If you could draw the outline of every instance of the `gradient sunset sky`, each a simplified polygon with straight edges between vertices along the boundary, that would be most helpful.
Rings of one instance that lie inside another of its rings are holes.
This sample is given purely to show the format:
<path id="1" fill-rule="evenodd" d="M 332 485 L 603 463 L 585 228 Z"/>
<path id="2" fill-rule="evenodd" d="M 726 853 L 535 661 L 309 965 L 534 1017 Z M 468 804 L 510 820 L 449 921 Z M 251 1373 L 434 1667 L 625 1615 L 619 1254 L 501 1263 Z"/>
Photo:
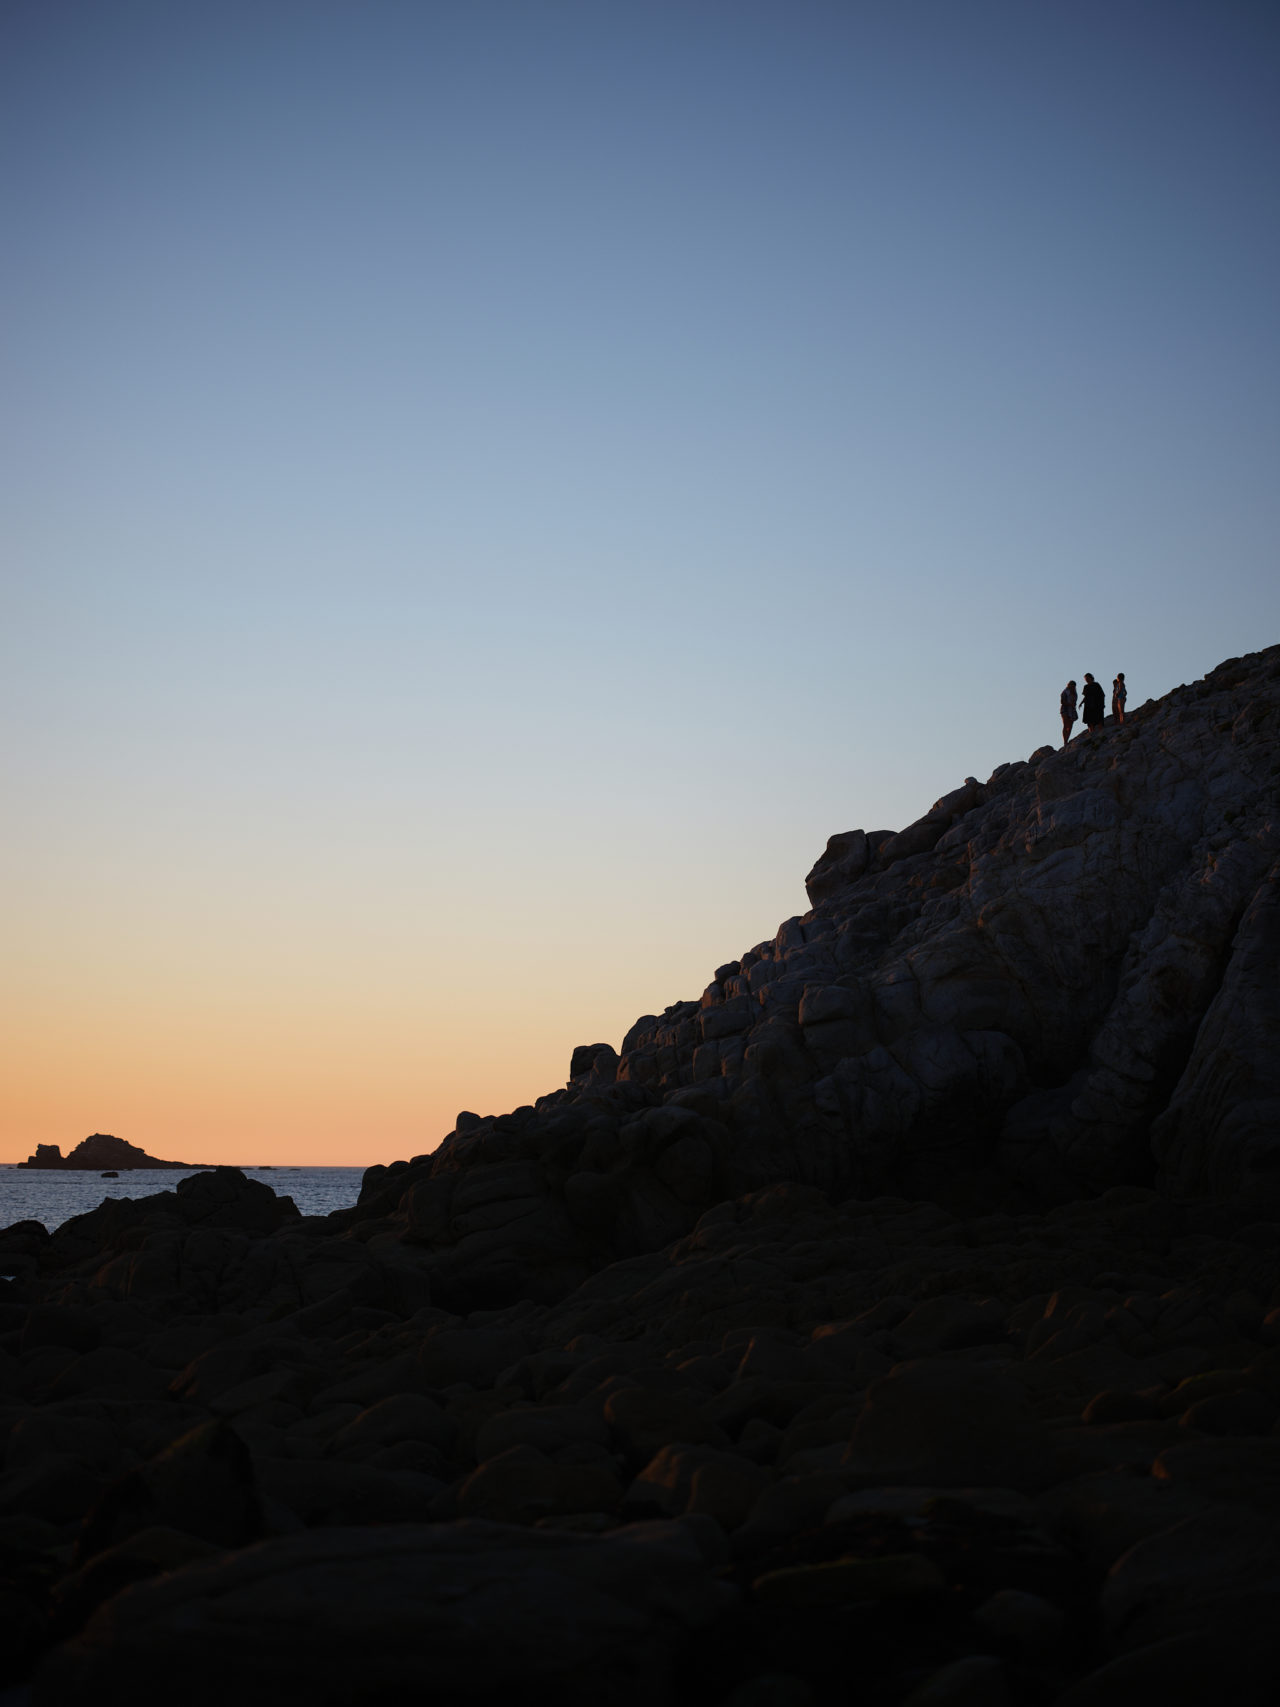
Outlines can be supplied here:
<path id="1" fill-rule="evenodd" d="M 1133 705 L 1280 637 L 1280 6 L 1119 0 L 593 0 L 9 0 L 0 12 L 4 795 L 0 1161 L 108 1130 L 162 1155 L 202 1161 L 370 1164 L 435 1148 L 460 1108 L 498 1113 L 563 1084 L 571 1050 L 703 989 L 713 970 L 806 909 L 802 878 L 833 831 L 905 825 L 948 789 L 1058 738 L 1057 695 L 1067 677 L 1128 675 Z"/>

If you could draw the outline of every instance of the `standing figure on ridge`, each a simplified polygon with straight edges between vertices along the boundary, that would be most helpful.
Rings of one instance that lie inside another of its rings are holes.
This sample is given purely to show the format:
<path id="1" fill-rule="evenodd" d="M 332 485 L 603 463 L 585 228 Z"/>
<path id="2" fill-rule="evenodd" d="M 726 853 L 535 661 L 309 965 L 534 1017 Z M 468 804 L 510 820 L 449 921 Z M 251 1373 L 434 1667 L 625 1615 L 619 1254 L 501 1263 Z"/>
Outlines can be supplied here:
<path id="1" fill-rule="evenodd" d="M 1125 706 L 1127 698 L 1127 691 L 1124 674 L 1121 670 L 1113 681 L 1112 698 L 1112 715 L 1120 725 L 1125 722 Z"/>
<path id="2" fill-rule="evenodd" d="M 1095 680 L 1091 673 L 1085 672 L 1082 699 L 1082 708 L 1083 720 L 1091 733 L 1102 727 L 1105 719 L 1105 701 L 1103 688 Z"/>
<path id="3" fill-rule="evenodd" d="M 1063 731 L 1063 747 L 1069 744 L 1071 730 L 1077 717 L 1077 693 L 1075 681 L 1070 679 L 1059 697 Z"/>

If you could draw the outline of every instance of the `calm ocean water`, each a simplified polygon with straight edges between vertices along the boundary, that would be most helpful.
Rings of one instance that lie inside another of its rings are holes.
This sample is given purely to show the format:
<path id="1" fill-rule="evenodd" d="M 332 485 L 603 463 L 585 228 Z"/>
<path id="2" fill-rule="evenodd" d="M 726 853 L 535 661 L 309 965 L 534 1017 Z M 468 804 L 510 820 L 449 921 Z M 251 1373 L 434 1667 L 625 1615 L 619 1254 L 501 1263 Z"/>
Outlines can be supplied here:
<path id="1" fill-rule="evenodd" d="M 117 1179 L 105 1179 L 93 1171 L 30 1170 L 0 1163 L 0 1229 L 27 1218 L 42 1222 L 50 1231 L 69 1218 L 96 1208 L 106 1198 L 140 1198 L 173 1189 L 186 1174 L 173 1170 L 139 1169 L 121 1173 Z M 355 1204 L 364 1169 L 356 1167 L 278 1168 L 244 1168 L 246 1175 L 269 1184 L 278 1195 L 292 1197 L 302 1215 L 318 1215 Z"/>

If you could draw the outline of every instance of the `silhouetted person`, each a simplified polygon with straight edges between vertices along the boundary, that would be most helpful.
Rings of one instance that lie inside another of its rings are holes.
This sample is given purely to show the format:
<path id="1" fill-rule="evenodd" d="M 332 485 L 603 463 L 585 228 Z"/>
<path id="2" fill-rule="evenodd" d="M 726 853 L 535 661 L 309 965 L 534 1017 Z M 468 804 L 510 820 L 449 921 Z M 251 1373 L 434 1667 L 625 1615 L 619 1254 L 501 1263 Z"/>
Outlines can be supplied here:
<path id="1" fill-rule="evenodd" d="M 1119 672 L 1113 682 L 1112 697 L 1112 713 L 1118 724 L 1123 724 L 1125 720 L 1125 708 L 1127 697 L 1127 691 L 1124 673 Z"/>
<path id="2" fill-rule="evenodd" d="M 1105 700 L 1103 688 L 1096 682 L 1091 673 L 1085 672 L 1082 699 L 1082 709 L 1083 719 L 1090 732 L 1101 728 L 1105 719 Z"/>
<path id="3" fill-rule="evenodd" d="M 1072 727 L 1077 719 L 1077 691 L 1075 681 L 1070 679 L 1059 697 L 1063 731 L 1063 746 L 1068 746 Z"/>

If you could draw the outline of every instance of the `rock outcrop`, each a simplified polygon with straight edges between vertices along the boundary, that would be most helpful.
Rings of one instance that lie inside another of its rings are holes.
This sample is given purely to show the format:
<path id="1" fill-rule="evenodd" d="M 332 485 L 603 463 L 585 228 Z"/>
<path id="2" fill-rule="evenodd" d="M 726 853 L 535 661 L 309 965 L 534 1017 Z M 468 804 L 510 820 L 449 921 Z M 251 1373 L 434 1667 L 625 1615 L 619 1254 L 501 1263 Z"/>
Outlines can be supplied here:
<path id="1" fill-rule="evenodd" d="M 808 880 L 814 909 L 715 974 L 702 998 L 641 1019 L 622 1042 L 575 1049 L 567 1086 L 498 1118 L 466 1113 L 437 1153 L 369 1169 L 354 1208 L 313 1218 L 233 1168 L 198 1174 L 148 1198 L 110 1200 L 54 1231 L 27 1221 L 0 1233 L 0 1683 L 27 1684 L 34 1707 L 66 1707 L 181 1689 L 195 1702 L 369 1703 L 426 1687 L 444 1707 L 535 1698 L 641 1707 L 844 1702 L 852 1684 L 872 1703 L 1088 1707 L 1131 1699 L 1269 1704 L 1280 1654 L 1280 1129 L 1279 907 L 1280 648 L 1229 664 L 1097 736 L 966 782 L 905 831 L 836 836 Z"/>
<path id="2" fill-rule="evenodd" d="M 163 1160 L 149 1156 L 143 1149 L 113 1135 L 95 1133 L 80 1142 L 67 1157 L 63 1158 L 59 1145 L 38 1145 L 34 1154 L 18 1166 L 23 1168 L 98 1171 L 109 1170 L 120 1171 L 138 1169 L 190 1171 L 212 1165 Z"/>
<path id="3" fill-rule="evenodd" d="M 567 1086 L 505 1116 L 466 1115 L 434 1154 L 370 1174 L 350 1224 L 377 1220 L 382 1234 L 426 1251 L 439 1298 L 492 1303 L 557 1296 L 606 1260 L 651 1250 L 689 1230 L 707 1205 L 787 1179 L 841 1199 L 891 1192 L 979 1209 L 1043 1206 L 1130 1183 L 1280 1209 L 1280 991 L 1275 974 L 1280 882 L 1280 647 L 1229 663 L 1094 735 L 998 768 L 984 784 L 971 777 L 903 831 L 835 835 L 807 879 L 813 909 L 716 971 L 702 995 L 638 1020 L 621 1043 L 576 1048 Z"/>

